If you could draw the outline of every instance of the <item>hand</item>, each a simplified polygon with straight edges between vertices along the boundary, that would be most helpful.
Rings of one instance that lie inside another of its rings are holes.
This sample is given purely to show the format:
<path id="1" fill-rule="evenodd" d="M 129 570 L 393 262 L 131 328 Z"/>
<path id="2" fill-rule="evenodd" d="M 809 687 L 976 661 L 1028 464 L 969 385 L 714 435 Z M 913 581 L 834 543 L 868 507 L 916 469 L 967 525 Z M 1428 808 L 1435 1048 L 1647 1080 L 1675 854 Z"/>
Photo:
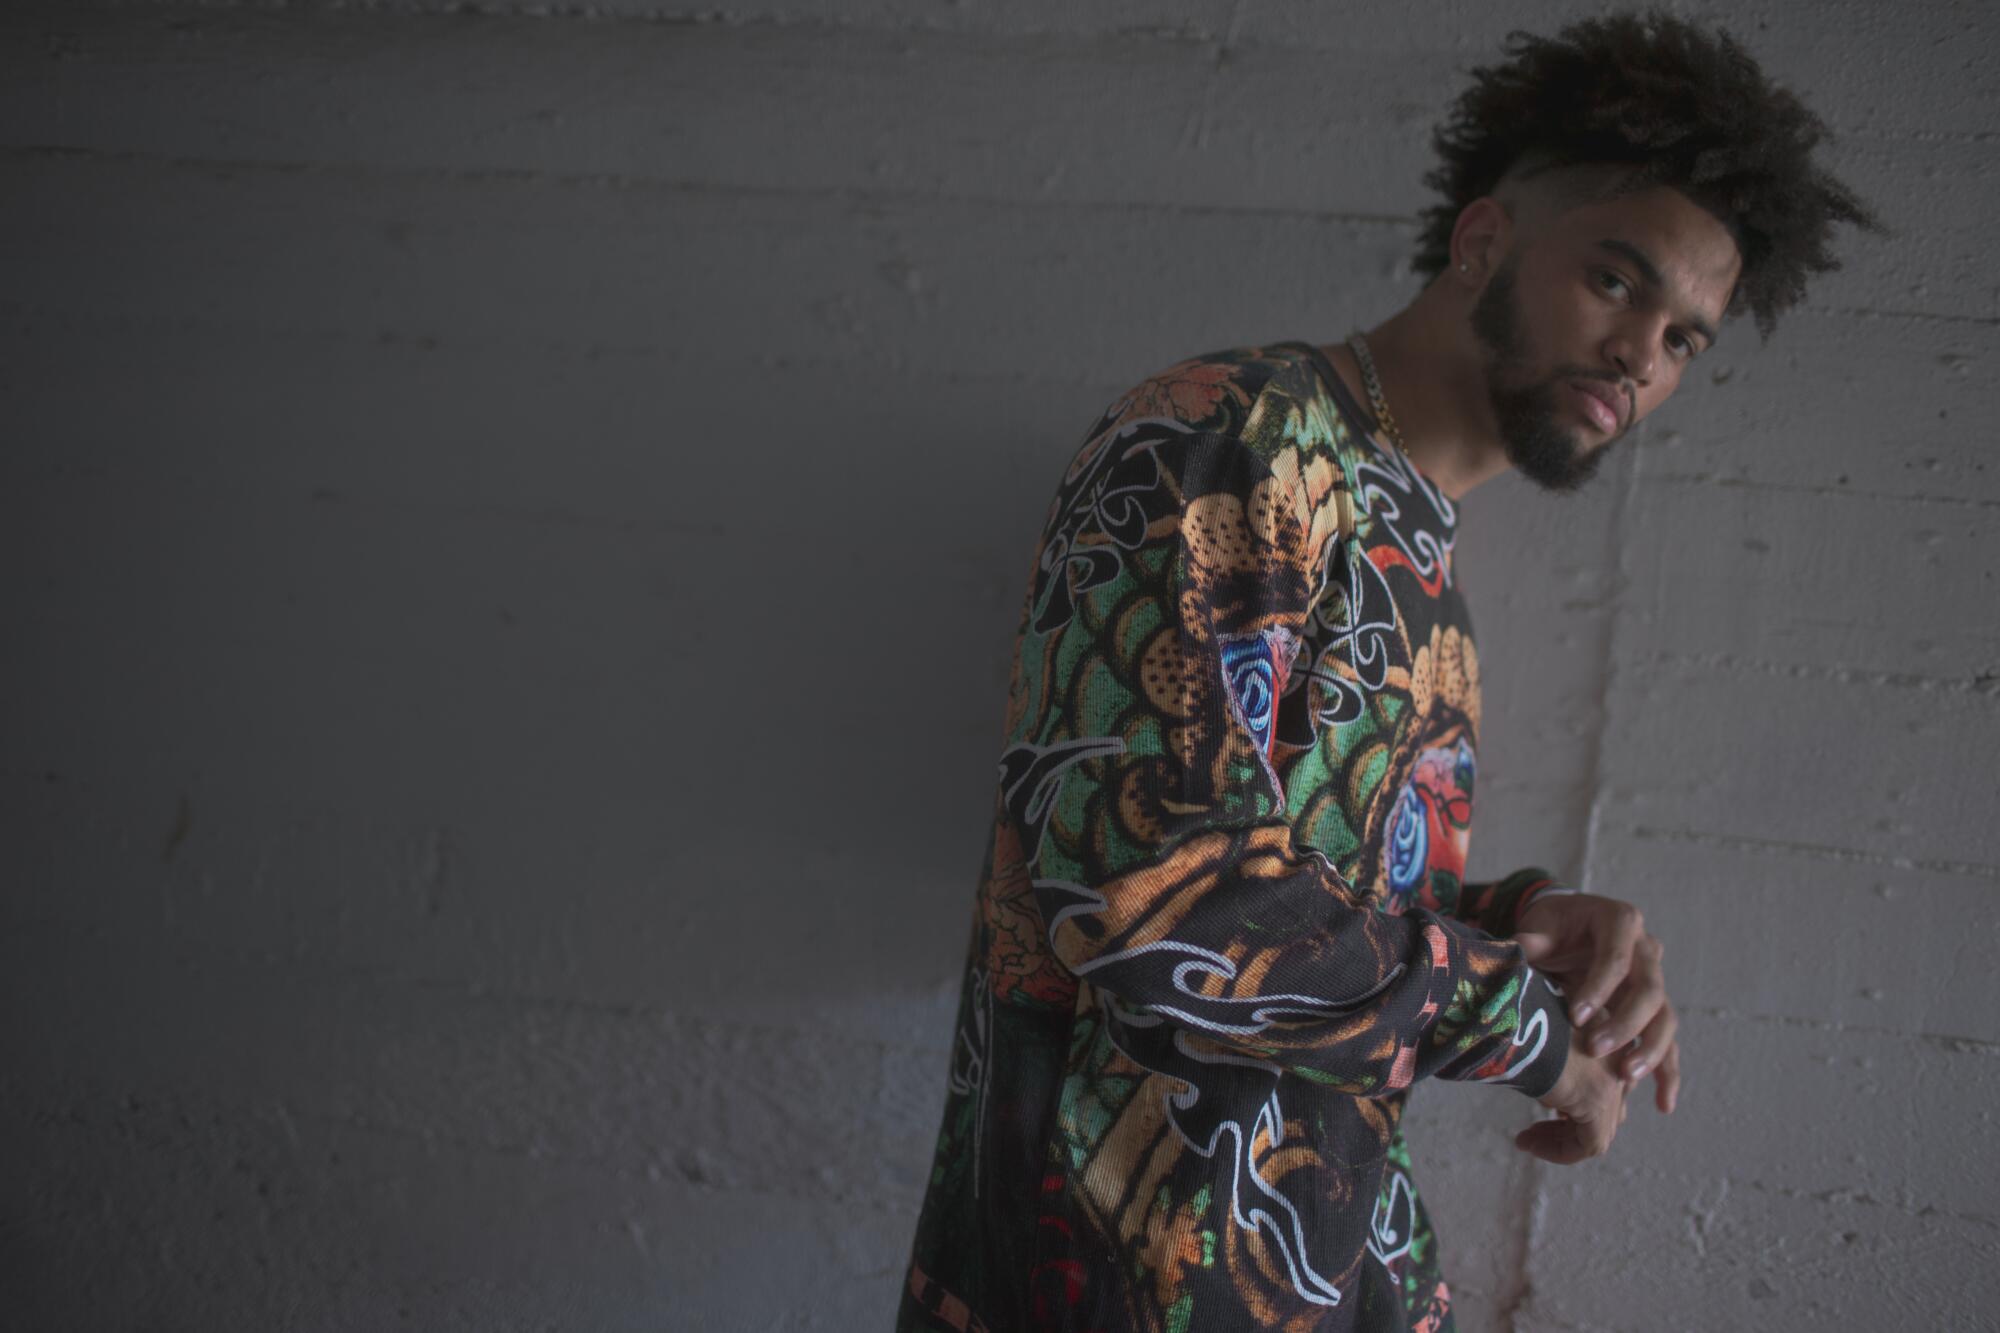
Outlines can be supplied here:
<path id="1" fill-rule="evenodd" d="M 1568 995 L 1572 1025 L 1586 1035 L 1584 1046 L 1591 1057 L 1604 1058 L 1628 1045 L 1633 1048 L 1617 1058 L 1618 1076 L 1634 1085 L 1651 1070 L 1656 1080 L 1655 1104 L 1662 1113 L 1672 1113 L 1681 1087 L 1678 1018 L 1666 994 L 1662 964 L 1663 944 L 1646 930 L 1639 910 L 1626 902 L 1590 894 L 1545 894 L 1535 899 L 1519 918 L 1516 937 L 1528 962 L 1540 966 L 1560 983 Z"/>
<path id="2" fill-rule="evenodd" d="M 1515 1139 L 1516 1147 L 1548 1162 L 1570 1165 L 1606 1153 L 1626 1113 L 1625 1097 L 1630 1085 L 1616 1076 L 1606 1062 L 1588 1056 L 1578 1032 L 1572 1029 L 1570 1053 L 1557 1084 L 1539 1100 L 1542 1105 L 1556 1111 L 1556 1118 L 1539 1121 L 1520 1132 Z"/>

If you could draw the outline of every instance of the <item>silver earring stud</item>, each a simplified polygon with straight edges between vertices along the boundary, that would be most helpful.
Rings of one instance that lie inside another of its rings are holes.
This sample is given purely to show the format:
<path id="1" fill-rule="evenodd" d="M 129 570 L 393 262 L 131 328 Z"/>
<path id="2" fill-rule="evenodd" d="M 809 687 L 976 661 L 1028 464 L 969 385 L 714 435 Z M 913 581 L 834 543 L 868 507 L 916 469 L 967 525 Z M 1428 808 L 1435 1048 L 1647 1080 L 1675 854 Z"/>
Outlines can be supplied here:
<path id="1" fill-rule="evenodd" d="M 1468 271 L 1468 264 L 1464 262 L 1461 262 L 1458 267 L 1461 272 Z"/>

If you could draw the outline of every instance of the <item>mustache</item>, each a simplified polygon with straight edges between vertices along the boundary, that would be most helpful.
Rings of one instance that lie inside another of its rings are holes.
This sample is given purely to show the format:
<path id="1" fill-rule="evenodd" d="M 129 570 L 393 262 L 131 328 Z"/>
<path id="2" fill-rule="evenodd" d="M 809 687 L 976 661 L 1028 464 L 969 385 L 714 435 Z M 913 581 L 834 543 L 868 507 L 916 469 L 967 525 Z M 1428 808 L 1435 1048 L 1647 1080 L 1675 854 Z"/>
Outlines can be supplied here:
<path id="1" fill-rule="evenodd" d="M 1624 376 L 1601 370 L 1576 367 L 1560 367 L 1549 381 L 1551 388 L 1565 381 L 1585 380 L 1601 382 L 1609 386 L 1625 403 L 1625 409 L 1621 421 L 1621 427 L 1629 425 L 1636 418 L 1636 403 L 1635 390 Z"/>

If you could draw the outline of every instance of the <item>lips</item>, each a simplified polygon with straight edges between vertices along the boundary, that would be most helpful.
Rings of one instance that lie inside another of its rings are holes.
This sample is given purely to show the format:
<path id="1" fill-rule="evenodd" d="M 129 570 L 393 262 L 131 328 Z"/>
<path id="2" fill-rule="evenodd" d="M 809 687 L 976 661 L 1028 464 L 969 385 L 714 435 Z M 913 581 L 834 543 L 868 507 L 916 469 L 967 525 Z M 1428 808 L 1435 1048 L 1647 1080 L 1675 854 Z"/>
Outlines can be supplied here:
<path id="1" fill-rule="evenodd" d="M 1615 433 L 1623 419 L 1622 411 L 1609 390 L 1582 382 L 1571 382 L 1570 387 L 1578 394 L 1579 404 L 1595 425 L 1608 434 Z"/>

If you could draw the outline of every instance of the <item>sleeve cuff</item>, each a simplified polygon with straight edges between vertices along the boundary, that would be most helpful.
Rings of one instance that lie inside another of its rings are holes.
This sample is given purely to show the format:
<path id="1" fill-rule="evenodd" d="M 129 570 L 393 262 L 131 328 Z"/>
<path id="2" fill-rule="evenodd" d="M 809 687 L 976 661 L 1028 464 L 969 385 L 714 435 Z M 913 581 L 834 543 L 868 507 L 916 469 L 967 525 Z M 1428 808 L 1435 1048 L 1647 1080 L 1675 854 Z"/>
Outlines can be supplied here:
<path id="1" fill-rule="evenodd" d="M 1510 1074 L 1500 1081 L 1537 1100 L 1548 1093 L 1560 1079 L 1569 1057 L 1572 1030 L 1562 993 L 1536 968 L 1527 979 L 1522 1009 L 1523 1021 L 1521 1033 L 1535 1049 L 1513 1067 Z"/>
<path id="2" fill-rule="evenodd" d="M 1517 932 L 1519 918 L 1533 902 L 1545 895 L 1579 893 L 1579 889 L 1563 884 L 1547 871 L 1537 866 L 1516 871 L 1491 886 L 1478 902 L 1475 922 L 1485 933 L 1508 938 Z"/>
<path id="3" fill-rule="evenodd" d="M 1539 881 L 1528 886 L 1514 899 L 1508 919 L 1510 927 L 1517 929 L 1520 917 L 1536 901 L 1545 896 L 1574 895 L 1580 893 L 1580 889 L 1560 884 L 1538 871 L 1533 873 L 1541 877 Z"/>

